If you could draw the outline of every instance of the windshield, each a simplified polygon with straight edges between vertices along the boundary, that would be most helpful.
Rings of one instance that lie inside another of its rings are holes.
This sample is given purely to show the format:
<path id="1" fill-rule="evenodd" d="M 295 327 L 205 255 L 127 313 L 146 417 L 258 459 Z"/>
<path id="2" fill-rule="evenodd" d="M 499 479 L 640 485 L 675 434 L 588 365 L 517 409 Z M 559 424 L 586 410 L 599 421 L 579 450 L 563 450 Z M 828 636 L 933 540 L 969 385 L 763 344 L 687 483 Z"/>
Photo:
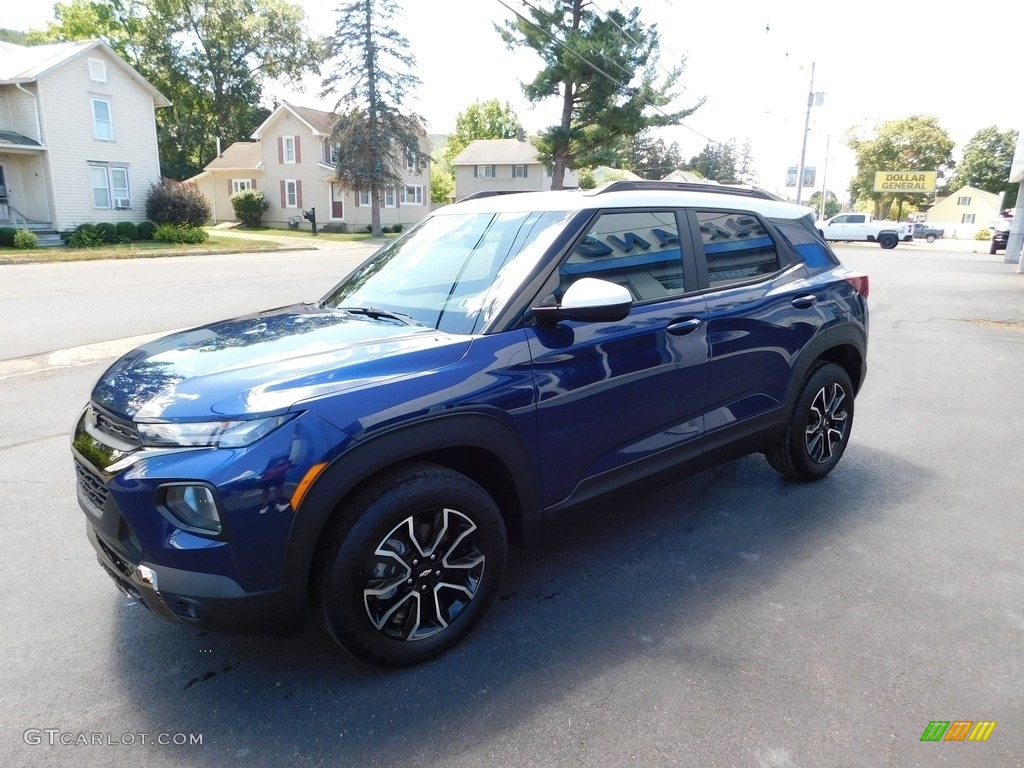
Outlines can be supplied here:
<path id="1" fill-rule="evenodd" d="M 362 308 L 408 315 L 415 323 L 451 333 L 468 334 L 476 332 L 502 307 L 561 229 L 569 214 L 565 212 L 517 212 L 513 213 L 458 213 L 434 215 L 388 246 L 362 265 L 331 292 L 322 304 L 330 309 Z"/>

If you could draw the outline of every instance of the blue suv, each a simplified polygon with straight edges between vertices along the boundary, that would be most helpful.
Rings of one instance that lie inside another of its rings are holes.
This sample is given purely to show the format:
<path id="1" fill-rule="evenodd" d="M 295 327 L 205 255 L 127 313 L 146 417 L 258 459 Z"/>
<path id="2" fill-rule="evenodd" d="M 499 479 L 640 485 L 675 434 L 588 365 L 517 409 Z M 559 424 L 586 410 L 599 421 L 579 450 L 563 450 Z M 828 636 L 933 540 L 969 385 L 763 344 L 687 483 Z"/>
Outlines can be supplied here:
<path id="1" fill-rule="evenodd" d="M 681 476 L 757 451 L 781 474 L 800 480 L 819 480 L 837 464 L 850 438 L 856 396 L 866 374 L 868 276 L 846 269 L 817 234 L 811 213 L 758 190 L 687 184 L 616 182 L 593 191 L 486 195 L 440 209 L 380 250 L 317 302 L 278 308 L 170 335 L 126 354 L 102 375 L 77 423 L 72 444 L 79 499 L 100 564 L 120 589 L 164 618 L 212 630 L 281 633 L 297 629 L 311 605 L 326 630 L 341 646 L 368 663 L 395 666 L 423 661 L 456 644 L 480 620 L 499 588 L 509 544 L 527 545 L 560 513 L 640 481 Z"/>

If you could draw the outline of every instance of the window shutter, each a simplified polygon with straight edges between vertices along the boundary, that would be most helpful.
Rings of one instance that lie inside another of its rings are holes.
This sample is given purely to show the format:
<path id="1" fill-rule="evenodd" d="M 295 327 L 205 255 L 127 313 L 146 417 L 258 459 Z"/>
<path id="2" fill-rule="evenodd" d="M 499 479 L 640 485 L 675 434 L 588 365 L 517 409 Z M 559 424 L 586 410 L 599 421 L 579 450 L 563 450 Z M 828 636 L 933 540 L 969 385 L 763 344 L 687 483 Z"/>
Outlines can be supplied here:
<path id="1" fill-rule="evenodd" d="M 360 207 L 360 191 L 357 187 L 354 191 L 354 207 Z"/>
<path id="2" fill-rule="evenodd" d="M 253 189 L 257 189 L 257 179 L 253 178 L 250 181 Z"/>
<path id="3" fill-rule="evenodd" d="M 294 138 L 294 145 L 295 163 L 297 164 L 301 162 L 300 147 L 300 136 L 296 135 Z"/>
<path id="4" fill-rule="evenodd" d="M 277 143 L 279 164 L 284 164 L 284 158 L 283 137 L 277 137 Z"/>
<path id="5" fill-rule="evenodd" d="M 286 184 L 284 180 L 280 180 L 281 209 L 286 208 L 287 204 L 286 191 Z"/>
<path id="6" fill-rule="evenodd" d="M 495 165 L 491 165 L 491 177 L 496 177 L 496 167 Z"/>
<path id="7" fill-rule="evenodd" d="M 523 178 L 527 178 L 528 174 L 528 166 L 524 164 L 523 167 Z"/>
<path id="8" fill-rule="evenodd" d="M 298 208 L 302 208 L 302 184 L 301 180 L 296 180 L 295 184 L 296 190 L 296 204 Z M 296 136 L 296 155 L 298 152 L 298 139 Z"/>
<path id="9" fill-rule="evenodd" d="M 229 197 L 233 194 L 234 190 L 233 180 L 232 179 L 228 179 L 227 181 L 228 185 L 228 191 Z"/>

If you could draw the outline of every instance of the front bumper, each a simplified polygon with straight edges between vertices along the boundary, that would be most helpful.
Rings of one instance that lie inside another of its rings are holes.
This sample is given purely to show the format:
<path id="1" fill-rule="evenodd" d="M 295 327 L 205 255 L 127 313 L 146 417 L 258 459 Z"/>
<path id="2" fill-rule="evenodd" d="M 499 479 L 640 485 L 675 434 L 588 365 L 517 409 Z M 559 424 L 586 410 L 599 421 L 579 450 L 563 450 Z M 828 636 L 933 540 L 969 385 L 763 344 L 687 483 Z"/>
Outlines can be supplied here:
<path id="1" fill-rule="evenodd" d="M 298 631 L 302 625 L 308 603 L 306 582 L 286 584 L 275 590 L 257 593 L 246 592 L 233 580 L 226 576 L 185 571 L 162 566 L 133 562 L 131 556 L 103 537 L 92 524 L 87 523 L 87 535 L 96 553 L 100 565 L 122 593 L 143 605 L 162 618 L 214 631 L 251 634 L 287 635 Z"/>

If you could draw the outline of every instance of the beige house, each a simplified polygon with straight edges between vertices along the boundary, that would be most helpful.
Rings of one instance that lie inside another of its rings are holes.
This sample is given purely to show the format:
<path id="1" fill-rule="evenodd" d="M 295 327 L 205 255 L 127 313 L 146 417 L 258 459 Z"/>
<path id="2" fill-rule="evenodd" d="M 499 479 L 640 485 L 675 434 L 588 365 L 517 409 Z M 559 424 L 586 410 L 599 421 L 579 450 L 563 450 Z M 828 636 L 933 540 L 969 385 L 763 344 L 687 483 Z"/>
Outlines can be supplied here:
<path id="1" fill-rule="evenodd" d="M 171 103 L 103 42 L 95 40 L 26 47 L 0 42 L 0 226 L 29 227 L 40 231 L 70 229 L 82 223 L 145 221 L 145 201 L 150 185 L 161 180 L 154 109 Z"/>
<path id="2" fill-rule="evenodd" d="M 350 190 L 335 180 L 336 151 L 329 141 L 334 115 L 324 111 L 283 103 L 253 132 L 254 141 L 233 143 L 190 181 L 196 183 L 211 205 L 211 217 L 215 222 L 236 220 L 230 201 L 231 195 L 243 189 L 260 189 L 271 204 L 263 222 L 270 227 L 309 226 L 302 213 L 315 208 L 318 227 L 357 232 L 371 223 L 370 190 Z M 429 164 L 409 156 L 405 165 L 403 185 L 385 190 L 380 221 L 386 226 L 413 224 L 430 212 Z M 430 153 L 430 139 L 422 132 L 420 151 Z"/>
<path id="3" fill-rule="evenodd" d="M 471 141 L 452 161 L 455 179 L 455 196 L 456 202 L 474 193 L 489 191 L 510 192 L 550 190 L 551 186 L 551 173 L 538 159 L 536 150 L 530 142 L 524 139 L 486 139 Z M 573 171 L 566 169 L 563 186 L 570 188 L 579 186 L 578 175 Z"/>
<path id="4" fill-rule="evenodd" d="M 930 225 L 944 229 L 946 238 L 971 239 L 981 230 L 989 227 L 999 215 L 1001 198 L 998 194 L 988 192 L 969 186 L 965 186 L 940 200 L 927 211 L 927 221 Z"/>

